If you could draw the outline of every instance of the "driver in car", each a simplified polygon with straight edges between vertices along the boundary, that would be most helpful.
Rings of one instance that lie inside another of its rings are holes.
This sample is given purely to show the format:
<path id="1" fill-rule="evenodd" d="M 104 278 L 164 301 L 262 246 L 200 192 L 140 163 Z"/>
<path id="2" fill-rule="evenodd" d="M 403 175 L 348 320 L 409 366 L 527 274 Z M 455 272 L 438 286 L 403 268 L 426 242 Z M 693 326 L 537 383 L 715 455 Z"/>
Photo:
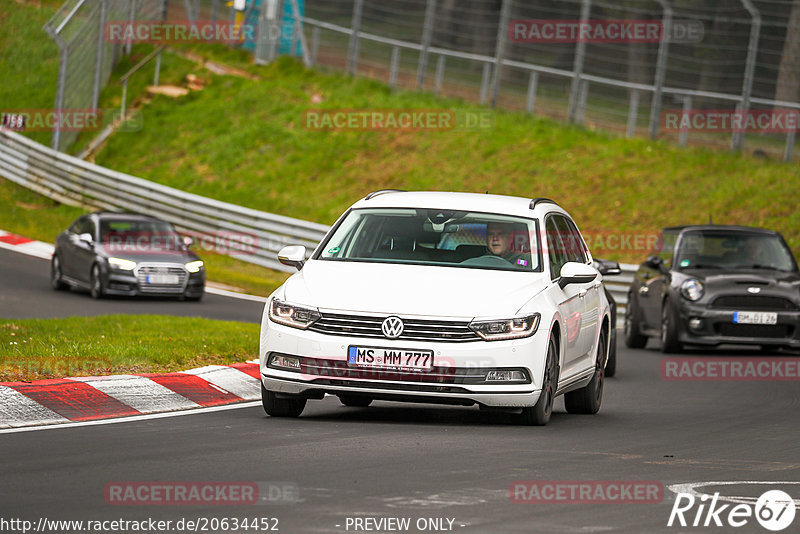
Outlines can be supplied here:
<path id="1" fill-rule="evenodd" d="M 742 248 L 742 252 L 744 263 L 751 266 L 754 265 L 761 265 L 765 264 L 767 260 L 764 248 L 761 240 L 757 237 L 749 237 L 745 242 Z"/>
<path id="2" fill-rule="evenodd" d="M 491 222 L 487 224 L 486 234 L 488 251 L 493 255 L 500 257 L 514 265 L 523 268 L 530 267 L 530 254 L 524 253 L 519 253 L 514 250 L 514 243 L 513 226 L 507 223 Z"/>

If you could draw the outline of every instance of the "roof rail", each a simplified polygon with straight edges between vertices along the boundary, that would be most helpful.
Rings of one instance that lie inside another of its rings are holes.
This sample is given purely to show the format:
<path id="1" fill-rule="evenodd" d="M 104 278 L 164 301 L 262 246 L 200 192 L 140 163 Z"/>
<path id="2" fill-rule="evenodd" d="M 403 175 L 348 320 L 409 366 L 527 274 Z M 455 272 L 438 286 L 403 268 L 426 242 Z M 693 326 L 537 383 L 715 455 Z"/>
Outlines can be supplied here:
<path id="1" fill-rule="evenodd" d="M 543 197 L 539 197 L 531 200 L 529 207 L 531 210 L 535 209 L 538 204 L 545 203 L 549 203 L 553 204 L 557 206 L 556 202 L 548 198 Z"/>
<path id="2" fill-rule="evenodd" d="M 382 189 L 384 190 L 380 190 L 372 192 L 366 196 L 364 200 L 368 200 L 377 196 L 384 194 L 395 192 L 406 192 L 408 191 L 397 189 Z"/>

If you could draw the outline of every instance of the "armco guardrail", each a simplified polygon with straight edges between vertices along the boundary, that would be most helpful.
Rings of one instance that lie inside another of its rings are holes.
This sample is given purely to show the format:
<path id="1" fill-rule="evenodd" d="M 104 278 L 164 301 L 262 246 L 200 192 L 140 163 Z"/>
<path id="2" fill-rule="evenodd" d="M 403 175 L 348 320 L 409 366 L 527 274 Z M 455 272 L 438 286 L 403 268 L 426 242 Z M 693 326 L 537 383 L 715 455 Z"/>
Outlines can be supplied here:
<path id="1" fill-rule="evenodd" d="M 327 231 L 328 226 L 242 207 L 192 194 L 99 166 L 48 148 L 14 132 L 0 131 L 0 176 L 48 197 L 67 204 L 88 207 L 92 209 L 125 209 L 160 217 L 173 223 L 181 230 L 213 235 L 228 232 L 257 238 L 252 253 L 237 255 L 239 259 L 286 272 L 295 270 L 279 263 L 276 258 L 277 251 L 287 244 L 304 244 L 310 253 Z M 637 266 L 622 264 L 622 274 L 606 278 L 606 283 L 621 311 L 625 309 L 627 290 Z"/>
<path id="2" fill-rule="evenodd" d="M 182 231 L 197 232 L 217 237 L 223 236 L 246 251 L 236 258 L 277 270 L 290 271 L 294 269 L 281 265 L 276 258 L 277 251 L 287 244 L 303 244 L 311 251 L 328 230 L 328 226 L 251 209 L 188 193 L 93 164 L 48 148 L 14 132 L 0 131 L 0 176 L 41 194 L 67 204 L 87 207 L 92 209 L 129 210 L 160 217 L 173 223 Z"/>

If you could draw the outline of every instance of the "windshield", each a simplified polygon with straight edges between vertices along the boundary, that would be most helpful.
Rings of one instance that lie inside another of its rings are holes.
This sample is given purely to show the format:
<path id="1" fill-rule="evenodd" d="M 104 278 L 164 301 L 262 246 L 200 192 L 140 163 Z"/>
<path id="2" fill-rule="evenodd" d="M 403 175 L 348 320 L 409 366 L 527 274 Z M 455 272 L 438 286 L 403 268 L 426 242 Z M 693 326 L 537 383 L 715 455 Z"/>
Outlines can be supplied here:
<path id="1" fill-rule="evenodd" d="M 100 242 L 108 248 L 129 252 L 156 250 L 181 250 L 185 248 L 182 237 L 175 231 L 171 224 L 162 221 L 142 220 L 103 220 L 100 224 Z"/>
<path id="2" fill-rule="evenodd" d="M 324 245 L 316 258 L 324 260 L 353 261 L 431 265 L 517 271 L 541 271 L 541 250 L 538 239 L 538 225 L 537 220 L 486 213 L 446 210 L 394 208 L 370 208 L 350 211 Z"/>
<path id="3" fill-rule="evenodd" d="M 687 232 L 681 237 L 675 263 L 681 268 L 765 269 L 791 271 L 795 269 L 793 257 L 781 238 L 775 235 L 756 233 L 721 231 L 707 231 Z"/>

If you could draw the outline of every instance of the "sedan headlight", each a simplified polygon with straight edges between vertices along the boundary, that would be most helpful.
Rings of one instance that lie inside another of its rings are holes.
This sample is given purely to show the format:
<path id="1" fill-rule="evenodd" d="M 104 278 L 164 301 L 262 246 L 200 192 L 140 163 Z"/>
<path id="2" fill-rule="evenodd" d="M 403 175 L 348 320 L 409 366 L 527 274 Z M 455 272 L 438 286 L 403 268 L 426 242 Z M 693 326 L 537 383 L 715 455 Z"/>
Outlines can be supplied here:
<path id="1" fill-rule="evenodd" d="M 110 257 L 107 262 L 112 266 L 118 269 L 123 270 L 131 270 L 136 269 L 137 263 L 133 261 L 120 258 Z"/>
<path id="2" fill-rule="evenodd" d="M 540 314 L 536 313 L 526 316 L 507 319 L 491 320 L 475 320 L 470 323 L 469 328 L 479 335 L 483 339 L 488 341 L 514 339 L 528 337 L 534 334 L 538 327 L 540 319 Z"/>
<path id="3" fill-rule="evenodd" d="M 199 272 L 199 271 L 204 265 L 203 261 L 197 260 L 199 261 L 193 261 L 185 264 L 185 267 L 188 272 L 193 273 Z"/>
<path id="4" fill-rule="evenodd" d="M 293 305 L 275 298 L 270 302 L 270 309 L 269 316 L 271 320 L 277 323 L 296 328 L 305 329 L 321 318 L 319 310 Z"/>
<path id="5" fill-rule="evenodd" d="M 683 297 L 691 301 L 696 301 L 703 297 L 704 293 L 704 286 L 699 280 L 691 278 L 683 282 L 680 287 L 680 291 Z"/>

